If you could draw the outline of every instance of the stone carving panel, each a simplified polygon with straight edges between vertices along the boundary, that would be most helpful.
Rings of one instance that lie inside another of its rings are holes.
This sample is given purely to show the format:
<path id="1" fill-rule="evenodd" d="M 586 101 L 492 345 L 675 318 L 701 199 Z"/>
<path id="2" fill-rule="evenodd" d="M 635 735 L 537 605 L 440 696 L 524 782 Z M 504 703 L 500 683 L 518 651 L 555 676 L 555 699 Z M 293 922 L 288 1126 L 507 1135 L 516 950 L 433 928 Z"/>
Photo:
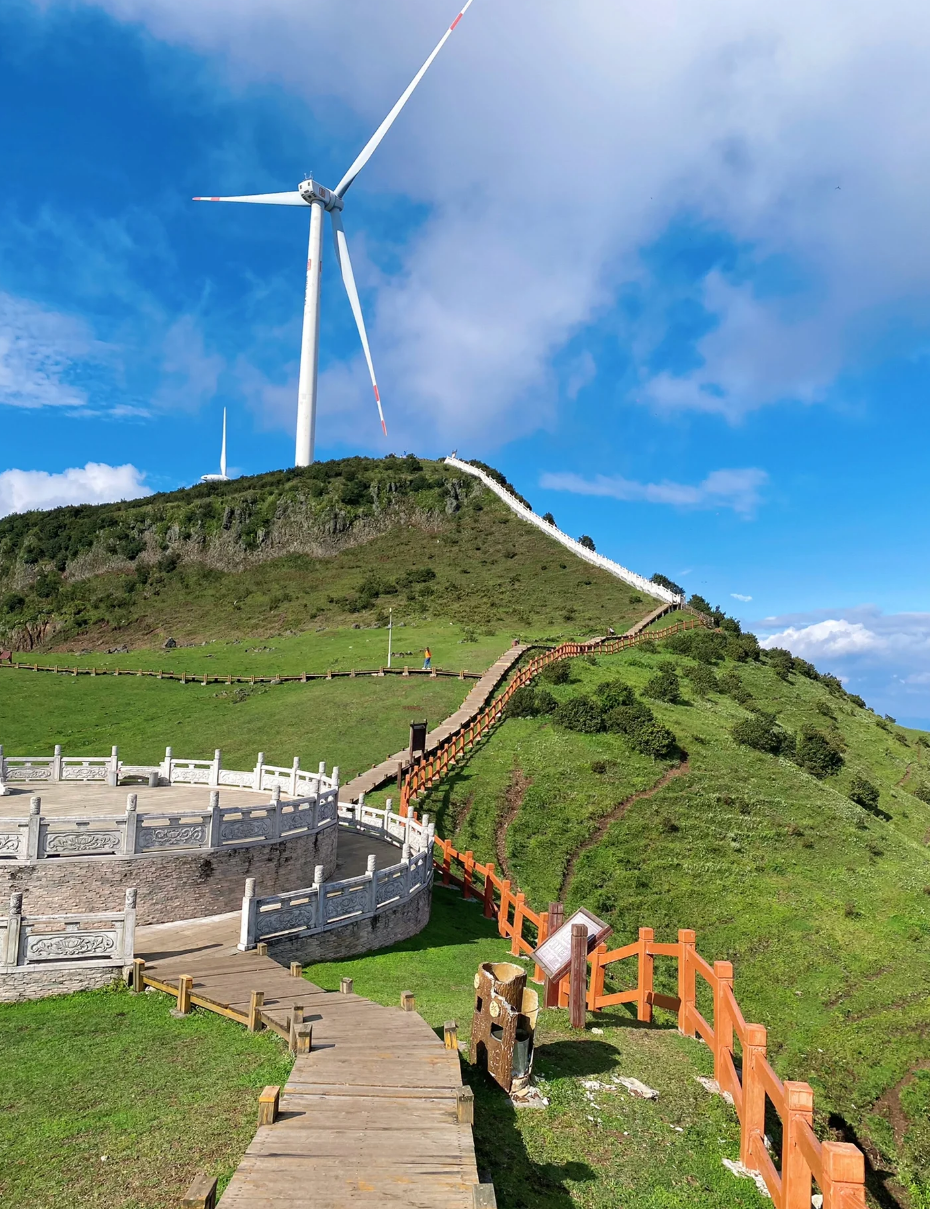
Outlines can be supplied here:
<path id="1" fill-rule="evenodd" d="M 299 928 L 311 929 L 317 927 L 317 904 L 315 899 L 298 906 L 258 914 L 256 921 L 256 934 L 259 938 L 283 931 Z"/>
<path id="2" fill-rule="evenodd" d="M 269 839 L 272 833 L 272 819 L 266 818 L 250 818 L 221 823 L 220 834 L 221 842 L 241 842 L 256 839 Z"/>
<path id="3" fill-rule="evenodd" d="M 27 961 L 47 960 L 102 959 L 116 957 L 116 936 L 112 933 L 101 931 L 94 932 L 38 935 L 27 936 L 25 957 Z"/>
<path id="4" fill-rule="evenodd" d="M 119 831 L 81 831 L 54 831 L 46 834 L 43 853 L 47 856 L 79 856 L 112 854 L 121 848 L 121 836 Z"/>
<path id="5" fill-rule="evenodd" d="M 364 913 L 367 908 L 369 887 L 367 883 L 363 885 L 346 889 L 341 893 L 325 898 L 323 907 L 324 923 L 358 912 Z"/>
<path id="6" fill-rule="evenodd" d="M 50 767 L 25 767 L 7 764 L 6 779 L 11 782 L 28 781 L 50 781 L 52 777 L 52 771 Z"/>
<path id="7" fill-rule="evenodd" d="M 62 781 L 105 781 L 107 777 L 107 768 L 101 765 L 93 766 L 89 765 L 73 766 L 65 765 L 62 770 Z"/>
<path id="8" fill-rule="evenodd" d="M 0 834 L 0 857 L 14 857 L 18 855 L 21 847 L 21 837 L 19 833 L 13 834 Z"/>
<path id="9" fill-rule="evenodd" d="M 204 822 L 195 824 L 176 824 L 153 827 L 140 827 L 137 831 L 137 846 L 140 851 L 194 848 L 205 847 L 208 842 L 208 826 Z"/>

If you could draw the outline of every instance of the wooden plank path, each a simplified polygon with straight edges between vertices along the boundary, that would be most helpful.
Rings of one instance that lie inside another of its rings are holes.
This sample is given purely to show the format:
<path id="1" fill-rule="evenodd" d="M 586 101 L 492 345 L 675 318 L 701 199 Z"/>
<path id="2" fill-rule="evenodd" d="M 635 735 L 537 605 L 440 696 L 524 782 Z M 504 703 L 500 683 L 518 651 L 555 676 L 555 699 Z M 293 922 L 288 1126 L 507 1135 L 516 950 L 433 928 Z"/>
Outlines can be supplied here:
<path id="1" fill-rule="evenodd" d="M 263 1011 L 286 1031 L 296 1004 L 303 1008 L 303 1020 L 313 1028 L 311 1053 L 297 1055 L 275 1124 L 260 1126 L 220 1202 L 222 1209 L 294 1209 L 311 1204 L 317 1209 L 364 1209 L 378 1205 L 432 1209 L 471 1209 L 477 1201 L 478 1178 L 471 1125 L 459 1119 L 461 1072 L 458 1052 L 447 1048 L 418 1013 L 380 1006 L 358 995 L 330 992 L 291 974 L 268 956 L 236 950 L 238 914 L 206 920 L 139 928 L 136 951 L 144 958 L 146 975 L 176 989 L 180 974 L 192 975 L 194 997 L 203 996 L 238 1013 L 248 1014 L 252 990 L 264 991 Z"/>
<path id="2" fill-rule="evenodd" d="M 517 644 L 508 649 L 486 671 L 467 695 L 461 707 L 427 735 L 427 755 L 451 735 L 478 715 L 497 687 L 525 652 L 531 648 L 531 644 Z M 369 793 L 397 776 L 398 765 L 409 763 L 409 749 L 403 749 L 345 784 L 340 790 L 340 801 L 355 802 L 361 793 Z"/>

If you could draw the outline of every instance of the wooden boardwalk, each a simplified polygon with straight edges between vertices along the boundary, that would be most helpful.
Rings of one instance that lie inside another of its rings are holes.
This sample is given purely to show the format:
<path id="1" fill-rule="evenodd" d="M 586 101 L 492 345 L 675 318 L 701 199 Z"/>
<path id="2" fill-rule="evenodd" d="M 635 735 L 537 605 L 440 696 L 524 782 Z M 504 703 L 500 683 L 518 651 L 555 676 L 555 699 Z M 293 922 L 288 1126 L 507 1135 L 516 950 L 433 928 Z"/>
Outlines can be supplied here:
<path id="1" fill-rule="evenodd" d="M 526 650 L 530 649 L 529 644 L 518 644 L 511 647 L 490 666 L 467 695 L 461 707 L 427 735 L 426 755 L 478 715 L 500 683 Z M 339 795 L 341 801 L 357 801 L 360 793 L 369 793 L 397 776 L 398 765 L 409 763 L 409 750 L 403 749 L 342 786 Z"/>
<path id="2" fill-rule="evenodd" d="M 261 1125 L 220 1202 L 222 1209 L 289 1209 L 312 1204 L 315 1209 L 366 1209 L 377 1205 L 431 1209 L 469 1209 L 477 1204 L 494 1204 L 480 1197 L 471 1125 L 459 1119 L 462 1081 L 458 1052 L 448 1049 L 418 1013 L 377 1005 L 357 995 L 327 992 L 303 978 L 296 978 L 268 956 L 236 950 L 238 914 L 188 923 L 142 927 L 137 934 L 137 952 L 145 959 L 145 974 L 175 988 L 182 973 L 193 976 L 193 993 L 247 1015 L 252 991 L 264 991 L 264 1012 L 286 1031 L 296 1005 L 313 1028 L 311 1053 L 297 1055 L 275 1124 Z"/>

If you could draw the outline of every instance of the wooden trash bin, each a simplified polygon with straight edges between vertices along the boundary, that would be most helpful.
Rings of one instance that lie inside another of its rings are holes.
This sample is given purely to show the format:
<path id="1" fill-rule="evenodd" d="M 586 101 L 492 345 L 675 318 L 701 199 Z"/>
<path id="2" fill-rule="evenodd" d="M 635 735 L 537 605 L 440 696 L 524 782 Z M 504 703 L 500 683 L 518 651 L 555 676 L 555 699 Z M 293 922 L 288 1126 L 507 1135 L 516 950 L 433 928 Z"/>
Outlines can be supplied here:
<path id="1" fill-rule="evenodd" d="M 470 1062 L 485 1065 L 489 1074 L 509 1095 L 516 1084 L 527 1085 L 532 1070 L 535 1030 L 539 1009 L 538 993 L 526 988 L 527 974 L 523 968 L 508 962 L 482 963 L 475 977 L 476 1000 L 473 1019 Z"/>

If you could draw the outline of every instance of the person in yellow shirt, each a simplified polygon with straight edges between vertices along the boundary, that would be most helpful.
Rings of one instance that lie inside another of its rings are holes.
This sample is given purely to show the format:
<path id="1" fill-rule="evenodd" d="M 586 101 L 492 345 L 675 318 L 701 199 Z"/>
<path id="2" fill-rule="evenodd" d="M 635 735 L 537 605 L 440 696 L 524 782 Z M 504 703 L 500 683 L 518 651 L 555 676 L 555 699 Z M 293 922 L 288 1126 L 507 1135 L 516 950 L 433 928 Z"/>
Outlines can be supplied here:
<path id="1" fill-rule="evenodd" d="M 424 651 L 424 657 L 423 670 L 431 670 L 431 652 L 429 646 Z"/>

